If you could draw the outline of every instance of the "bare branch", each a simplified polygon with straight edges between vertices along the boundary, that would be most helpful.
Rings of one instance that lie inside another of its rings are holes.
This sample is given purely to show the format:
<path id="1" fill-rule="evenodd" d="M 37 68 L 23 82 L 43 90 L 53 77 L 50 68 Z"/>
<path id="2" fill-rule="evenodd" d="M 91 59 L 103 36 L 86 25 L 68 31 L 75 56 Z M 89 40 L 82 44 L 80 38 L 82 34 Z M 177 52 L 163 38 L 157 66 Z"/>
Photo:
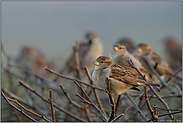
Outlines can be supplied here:
<path id="1" fill-rule="evenodd" d="M 181 71 L 182 71 L 182 67 L 180 67 L 176 72 L 169 77 L 166 81 L 166 84 L 168 82 L 174 77 Z"/>
<path id="2" fill-rule="evenodd" d="M 54 74 L 66 79 L 79 82 L 79 83 L 89 86 L 93 88 L 95 88 L 101 91 L 106 91 L 102 89 L 95 86 L 93 86 L 84 82 L 83 82 L 78 79 L 68 77 L 58 73 L 50 69 L 45 67 L 44 69 Z"/>
<path id="3" fill-rule="evenodd" d="M 95 88 L 92 88 L 94 92 L 95 97 L 99 106 L 101 110 L 105 116 L 106 118 L 107 116 L 106 112 L 105 112 L 100 100 L 100 99 L 97 92 Z M 84 68 L 84 69 L 89 80 L 92 86 L 95 84 L 93 82 L 90 75 L 89 74 L 87 67 Z"/>
<path id="4" fill-rule="evenodd" d="M 61 83 L 60 86 L 65 95 L 71 104 L 72 104 L 78 108 L 83 109 L 84 109 L 84 107 L 75 102 L 71 99 L 67 93 L 67 92 L 62 85 Z"/>
<path id="5" fill-rule="evenodd" d="M 7 99 L 11 101 L 12 101 L 19 105 L 20 106 L 25 110 L 35 115 L 36 116 L 37 116 L 44 119 L 45 121 L 50 122 L 52 122 L 46 118 L 45 117 L 45 116 L 38 114 L 26 108 L 22 105 L 16 100 L 14 100 L 10 98 Z"/>
<path id="6" fill-rule="evenodd" d="M 110 81 L 111 81 L 109 77 L 106 77 L 107 89 L 109 92 L 108 94 L 111 107 L 111 111 L 107 121 L 110 122 L 115 118 L 115 105 L 113 95 L 112 97 L 111 86 Z"/>
<path id="7" fill-rule="evenodd" d="M 88 99 L 90 103 L 90 105 L 91 105 L 101 114 L 103 118 L 101 118 L 105 121 L 106 121 L 106 117 L 104 115 L 102 111 L 101 113 L 101 110 L 97 107 L 86 93 L 82 87 L 74 80 L 74 83 L 81 89 L 84 94 Z M 80 98 L 81 98 L 81 97 L 80 96 Z M 83 99 L 83 98 L 82 97 L 82 99 Z"/>
<path id="8" fill-rule="evenodd" d="M 22 110 L 18 108 L 10 102 L 9 101 L 2 91 L 2 90 L 1 88 L 1 93 L 4 98 L 8 103 L 9 105 L 21 113 L 29 119 L 34 122 L 37 122 L 37 120 L 35 120 L 35 119 L 28 115 Z"/>
<path id="9" fill-rule="evenodd" d="M 27 85 L 21 80 L 19 78 L 19 83 L 24 86 L 24 87 L 32 92 L 38 96 L 44 101 L 48 103 L 50 103 L 50 101 L 46 98 L 41 95 L 36 91 L 31 88 Z M 54 103 L 53 102 L 53 106 L 57 108 L 59 110 L 74 118 L 78 120 L 79 121 L 86 122 L 86 121 L 71 113 L 60 107 Z"/>
<path id="10" fill-rule="evenodd" d="M 134 106 L 144 121 L 148 121 L 147 120 L 145 116 L 139 108 L 135 102 L 126 91 L 125 93 Z"/>
<path id="11" fill-rule="evenodd" d="M 57 122 L 55 120 L 55 113 L 53 105 L 52 92 L 51 88 L 50 90 L 50 99 L 49 99 L 51 107 L 52 117 L 53 122 Z"/>
<path id="12" fill-rule="evenodd" d="M 156 121 L 158 121 L 158 117 L 154 114 L 154 111 L 153 111 L 151 106 L 147 95 L 148 95 L 147 90 L 147 86 L 144 87 L 145 93 L 145 98 L 147 105 L 148 108 L 151 114 L 152 118 Z"/>

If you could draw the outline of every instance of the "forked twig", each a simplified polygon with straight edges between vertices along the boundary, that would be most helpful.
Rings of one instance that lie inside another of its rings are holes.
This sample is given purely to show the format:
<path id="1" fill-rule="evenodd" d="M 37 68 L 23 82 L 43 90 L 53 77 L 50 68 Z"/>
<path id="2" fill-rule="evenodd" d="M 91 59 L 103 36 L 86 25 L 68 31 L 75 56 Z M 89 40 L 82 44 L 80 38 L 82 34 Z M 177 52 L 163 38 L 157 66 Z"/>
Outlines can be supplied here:
<path id="1" fill-rule="evenodd" d="M 139 108 L 135 102 L 126 91 L 125 93 L 134 106 L 144 121 L 148 121 L 147 120 L 145 116 Z"/>
<path id="2" fill-rule="evenodd" d="M 107 89 L 109 93 L 108 93 L 110 104 L 111 102 L 110 106 L 111 104 L 111 111 L 107 121 L 110 122 L 115 118 L 115 105 L 113 95 L 112 97 L 111 86 L 110 81 L 111 81 L 109 77 L 106 77 Z"/>
<path id="3" fill-rule="evenodd" d="M 166 81 L 166 84 L 168 82 L 174 77 L 181 71 L 182 71 L 182 67 L 180 67 L 176 72 L 169 77 Z"/>
<path id="4" fill-rule="evenodd" d="M 50 122 L 52 121 L 49 120 L 44 116 L 36 113 L 26 108 L 22 105 L 16 100 L 14 100 L 10 98 L 7 99 L 11 101 L 12 101 L 19 105 L 20 106 L 25 110 L 35 115 L 36 116 L 37 116 L 44 119 L 45 121 Z"/>
<path id="5" fill-rule="evenodd" d="M 156 96 L 161 103 L 162 101 L 162 103 L 166 108 L 167 110 L 168 108 L 168 113 L 171 113 L 171 111 L 170 111 L 168 106 L 166 102 L 162 99 L 160 95 L 156 92 L 152 86 L 149 86 L 149 87 Z M 147 81 L 143 74 L 137 69 L 139 68 L 136 68 L 133 64 L 132 60 L 131 61 L 132 64 L 130 64 L 130 61 L 129 63 L 131 67 L 132 65 L 133 69 L 134 67 L 135 69 L 144 79 L 145 80 Z M 145 57 L 144 60 L 147 64 L 148 65 L 151 67 L 152 69 L 152 70 L 154 70 L 154 71 L 157 75 L 157 77 L 159 77 L 160 81 L 162 81 L 162 83 L 165 83 L 160 79 L 160 78 L 157 73 L 153 68 L 152 67 L 153 66 L 150 66 L 150 64 L 148 64 L 148 61 L 146 61 Z M 173 121 L 174 119 L 173 115 L 170 115 L 170 117 Z M 165 84 L 165 85 L 166 85 L 167 84 Z"/>
<path id="6" fill-rule="evenodd" d="M 48 103 L 50 103 L 50 101 L 46 98 L 38 93 L 38 92 L 31 88 L 27 85 L 21 80 L 19 78 L 19 83 L 24 86 L 24 87 L 32 92 L 42 99 L 44 101 Z M 85 122 L 87 122 L 85 120 L 71 113 L 60 107 L 54 103 L 53 102 L 53 106 L 57 108 L 59 110 L 74 118 L 78 120 L 78 121 Z"/>
<path id="7" fill-rule="evenodd" d="M 61 83 L 60 86 L 60 87 L 64 93 L 70 103 L 71 104 L 80 109 L 84 109 L 84 106 L 82 106 L 71 99 L 67 92 L 62 85 Z"/>
<path id="8" fill-rule="evenodd" d="M 105 121 L 106 121 L 106 118 L 103 113 L 93 102 L 87 94 L 82 87 L 83 86 L 80 86 L 74 79 L 74 82 L 82 91 L 88 100 L 88 101 L 81 96 L 79 96 L 79 97 L 89 104 L 95 108 L 102 116 L 102 120 Z M 78 93 L 77 95 L 79 95 Z M 89 102 L 90 103 L 88 103 L 88 102 Z"/>
<path id="9" fill-rule="evenodd" d="M 104 115 L 107 117 L 107 116 L 106 112 L 105 112 L 100 100 L 100 99 L 97 92 L 95 88 L 92 88 L 96 99 L 99 106 Z M 94 84 L 88 71 L 87 67 L 84 67 L 84 69 L 89 80 L 92 86 L 94 85 Z"/>
<path id="10" fill-rule="evenodd" d="M 155 114 L 151 106 L 148 98 L 147 87 L 147 86 L 144 87 L 145 91 L 145 98 L 147 105 L 148 108 L 151 114 L 152 118 L 156 121 L 158 121 L 158 118 Z"/>
<path id="11" fill-rule="evenodd" d="M 44 69 L 50 72 L 51 73 L 52 73 L 66 79 L 79 82 L 79 83 L 89 86 L 93 88 L 95 88 L 101 91 L 106 91 L 102 89 L 95 86 L 93 86 L 84 82 L 81 81 L 81 80 L 69 77 L 66 76 L 58 73 L 50 69 L 45 67 Z"/>
<path id="12" fill-rule="evenodd" d="M 9 105 L 21 113 L 29 119 L 34 122 L 37 122 L 37 120 L 36 120 L 30 116 L 28 115 L 22 110 L 18 108 L 9 101 L 2 91 L 2 90 L 1 88 L 1 93 L 2 95 Z"/>

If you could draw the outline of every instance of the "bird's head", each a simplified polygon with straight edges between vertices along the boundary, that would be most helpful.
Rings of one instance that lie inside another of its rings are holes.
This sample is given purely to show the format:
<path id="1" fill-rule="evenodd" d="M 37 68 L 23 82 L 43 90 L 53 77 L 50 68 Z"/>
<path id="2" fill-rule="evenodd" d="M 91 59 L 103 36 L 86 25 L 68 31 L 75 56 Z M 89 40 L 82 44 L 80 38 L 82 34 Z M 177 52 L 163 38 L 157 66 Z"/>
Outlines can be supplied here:
<path id="1" fill-rule="evenodd" d="M 104 56 L 100 56 L 92 63 L 94 64 L 96 68 L 101 68 L 99 69 L 105 68 L 113 64 L 113 61 L 108 57 Z"/>

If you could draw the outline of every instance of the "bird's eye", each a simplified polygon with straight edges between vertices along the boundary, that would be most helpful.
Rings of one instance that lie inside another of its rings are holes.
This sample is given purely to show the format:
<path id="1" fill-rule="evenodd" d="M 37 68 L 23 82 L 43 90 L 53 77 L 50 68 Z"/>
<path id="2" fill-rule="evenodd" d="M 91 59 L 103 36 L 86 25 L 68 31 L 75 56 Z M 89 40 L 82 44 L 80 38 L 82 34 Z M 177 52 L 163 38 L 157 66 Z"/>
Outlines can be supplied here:
<path id="1" fill-rule="evenodd" d="M 121 49 L 122 49 L 122 47 L 118 48 Z"/>
<path id="2" fill-rule="evenodd" d="M 104 61 L 101 61 L 101 63 L 104 63 Z"/>

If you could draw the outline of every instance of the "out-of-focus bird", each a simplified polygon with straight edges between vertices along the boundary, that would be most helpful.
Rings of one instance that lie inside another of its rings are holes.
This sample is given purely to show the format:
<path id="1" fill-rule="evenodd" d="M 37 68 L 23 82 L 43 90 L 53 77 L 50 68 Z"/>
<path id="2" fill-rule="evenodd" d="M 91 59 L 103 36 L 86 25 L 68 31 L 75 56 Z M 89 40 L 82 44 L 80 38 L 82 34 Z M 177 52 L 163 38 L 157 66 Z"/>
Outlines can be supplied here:
<path id="1" fill-rule="evenodd" d="M 48 67 L 49 68 L 54 69 L 54 63 L 47 59 L 43 52 L 41 52 L 38 48 L 31 46 L 23 46 L 19 52 L 15 57 L 15 63 L 19 66 L 25 69 L 36 73 L 42 76 L 46 77 L 48 73 L 48 72 L 43 69 L 44 67 Z"/>
<path id="2" fill-rule="evenodd" d="M 136 44 L 135 43 L 131 38 L 125 37 L 123 38 L 122 38 L 116 42 L 116 44 L 120 44 L 125 46 L 129 53 L 133 53 L 134 52 L 136 48 Z"/>
<path id="3" fill-rule="evenodd" d="M 166 78 L 170 76 L 171 74 L 172 76 L 172 70 L 169 66 L 168 64 L 161 56 L 154 52 L 150 46 L 146 44 L 145 44 L 142 43 L 138 45 L 137 49 L 134 53 L 134 55 L 142 64 L 146 69 L 147 70 L 148 70 L 153 78 L 154 74 L 152 70 L 150 68 L 145 62 L 143 59 L 144 56 L 148 61 L 153 68 L 154 66 L 154 69 L 160 74 L 158 75 L 162 75 Z"/>
<path id="4" fill-rule="evenodd" d="M 89 33 L 86 33 L 85 38 L 85 42 L 80 42 L 79 44 L 78 51 L 78 55 L 80 63 L 80 66 L 82 70 L 85 66 L 88 67 L 89 71 L 92 71 L 93 69 L 93 62 L 98 56 L 102 55 L 103 51 L 103 48 L 102 43 L 99 37 L 96 33 L 91 32 L 87 32 Z M 73 52 L 67 61 L 66 60 L 66 65 L 65 65 L 66 67 L 59 73 L 70 73 L 73 69 L 73 67 L 76 63 L 75 59 L 75 55 Z"/>
<path id="5" fill-rule="evenodd" d="M 153 82 L 152 81 L 148 73 L 138 60 L 130 53 L 127 51 L 126 47 L 120 44 L 116 44 L 118 45 L 114 45 L 113 48 L 113 49 L 110 54 L 110 58 L 112 59 L 114 63 L 119 65 L 123 67 L 127 70 L 133 75 L 137 78 L 139 78 L 143 79 L 143 77 L 133 68 L 129 65 L 128 61 L 130 62 L 131 59 L 135 67 L 139 69 L 149 82 Z"/>
<path id="6" fill-rule="evenodd" d="M 125 70 L 122 66 L 115 64 L 114 63 L 111 59 L 105 56 L 101 56 L 97 58 L 93 63 L 95 66 L 94 70 L 92 74 L 92 79 L 95 84 L 100 87 L 104 89 L 107 89 L 107 86 L 106 77 L 109 77 L 110 81 L 111 79 L 110 85 L 113 93 L 115 94 L 114 97 L 131 89 L 140 90 L 137 88 L 136 87 L 144 85 L 148 85 L 159 86 L 159 84 L 148 82 L 145 81 L 141 79 L 139 79 L 133 76 L 129 71 Z"/>
<path id="7" fill-rule="evenodd" d="M 180 44 L 179 43 L 175 38 L 169 37 L 167 38 L 163 41 L 163 45 L 165 49 L 165 53 L 167 57 L 167 61 L 170 66 L 173 70 L 176 70 L 182 66 L 182 45 Z"/>

